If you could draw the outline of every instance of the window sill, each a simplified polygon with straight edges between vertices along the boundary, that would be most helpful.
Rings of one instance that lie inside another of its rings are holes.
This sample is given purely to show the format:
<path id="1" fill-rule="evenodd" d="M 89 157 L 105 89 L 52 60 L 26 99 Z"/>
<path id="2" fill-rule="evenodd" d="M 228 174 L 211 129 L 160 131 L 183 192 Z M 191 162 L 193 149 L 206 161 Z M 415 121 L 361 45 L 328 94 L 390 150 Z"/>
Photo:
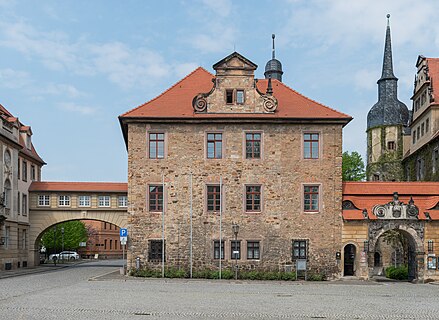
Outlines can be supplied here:
<path id="1" fill-rule="evenodd" d="M 313 215 L 314 214 L 318 214 L 322 212 L 318 211 L 303 211 L 303 214 L 309 214 Z"/>

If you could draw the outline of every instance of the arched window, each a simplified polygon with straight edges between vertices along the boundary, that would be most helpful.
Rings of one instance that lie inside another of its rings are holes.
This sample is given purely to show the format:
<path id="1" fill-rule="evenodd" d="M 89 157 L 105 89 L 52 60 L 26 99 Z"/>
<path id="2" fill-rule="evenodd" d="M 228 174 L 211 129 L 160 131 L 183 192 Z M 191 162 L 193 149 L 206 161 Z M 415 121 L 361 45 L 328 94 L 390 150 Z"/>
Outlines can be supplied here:
<path id="1" fill-rule="evenodd" d="M 4 204 L 6 208 L 10 208 L 11 206 L 11 184 L 9 180 L 10 179 L 7 179 L 4 184 Z"/>
<path id="2" fill-rule="evenodd" d="M 11 154 L 9 150 L 6 150 L 4 154 L 4 164 L 8 167 L 12 166 L 11 165 Z"/>

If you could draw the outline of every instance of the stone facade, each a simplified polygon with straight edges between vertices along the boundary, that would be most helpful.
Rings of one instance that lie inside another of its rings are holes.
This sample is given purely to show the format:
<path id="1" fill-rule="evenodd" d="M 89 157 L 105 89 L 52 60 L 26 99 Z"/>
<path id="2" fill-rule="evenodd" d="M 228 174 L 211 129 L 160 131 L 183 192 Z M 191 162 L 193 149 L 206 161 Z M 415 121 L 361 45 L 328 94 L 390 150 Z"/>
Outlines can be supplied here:
<path id="1" fill-rule="evenodd" d="M 285 119 L 271 118 L 288 111 L 286 105 L 280 101 L 278 109 L 267 109 L 263 107 L 263 100 L 271 96 L 269 81 L 266 95 L 257 88 L 253 73 L 256 66 L 238 54 L 224 59 L 214 66 L 218 73 L 213 80 L 214 88 L 203 95 L 193 94 L 196 118 L 175 120 L 172 116 L 172 111 L 162 119 L 146 119 L 129 113 L 122 116 L 122 129 L 126 128 L 128 156 L 128 195 L 130 204 L 128 219 L 130 238 L 128 259 L 130 268 L 138 256 L 144 266 L 160 268 L 162 259 L 151 259 L 151 240 L 162 240 L 162 219 L 164 215 L 164 230 L 166 267 L 180 267 L 188 270 L 190 263 L 190 220 L 192 206 L 192 239 L 193 265 L 195 269 L 218 268 L 219 260 L 214 257 L 214 241 L 224 240 L 224 258 L 221 263 L 224 268 L 232 267 L 236 261 L 232 259 L 231 242 L 234 238 L 232 223 L 240 226 L 237 238 L 240 243 L 240 258 L 237 262 L 241 268 L 268 270 L 285 270 L 294 269 L 293 240 L 306 240 L 308 271 L 315 273 L 323 273 L 330 277 L 340 276 L 340 269 L 335 254 L 341 250 L 341 208 L 342 186 L 341 180 L 342 128 L 350 119 L 344 115 L 344 120 Z M 207 207 L 207 186 L 222 184 L 222 212 L 208 212 Z M 148 140 L 149 133 L 164 133 L 164 157 L 160 159 L 149 159 Z M 164 211 L 149 212 L 149 186 L 162 186 L 164 178 Z M 246 133 L 261 133 L 261 156 L 257 159 L 246 159 Z M 255 212 L 248 212 L 245 205 L 246 189 L 249 185 L 261 187 L 261 208 Z M 319 135 L 319 152 L 315 159 L 304 159 L 304 134 L 311 132 Z M 208 159 L 207 133 L 222 133 L 221 159 Z M 318 190 L 318 208 L 312 212 L 304 212 L 304 186 L 316 186 Z M 225 90 L 241 90 L 245 90 L 245 104 L 227 103 Z M 282 91 L 297 97 L 293 90 L 279 91 L 285 86 L 273 81 L 273 101 L 278 102 L 278 97 L 283 98 Z M 249 243 L 259 242 L 260 257 L 251 257 L 247 254 Z M 206 109 L 197 109 L 197 100 L 202 99 Z M 185 88 L 184 83 L 173 88 Z M 162 94 L 164 99 L 173 92 Z M 309 107 L 309 113 L 313 114 L 313 108 Z M 235 117 L 225 118 L 228 113 Z M 246 116 L 252 118 L 239 119 Z"/>

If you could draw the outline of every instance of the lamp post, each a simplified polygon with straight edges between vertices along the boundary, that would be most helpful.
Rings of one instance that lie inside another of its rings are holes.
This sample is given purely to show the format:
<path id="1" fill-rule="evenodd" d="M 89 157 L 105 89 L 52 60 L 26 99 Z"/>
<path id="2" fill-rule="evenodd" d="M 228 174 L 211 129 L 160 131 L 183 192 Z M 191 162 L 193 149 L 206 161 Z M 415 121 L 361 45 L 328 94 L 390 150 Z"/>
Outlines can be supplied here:
<path id="1" fill-rule="evenodd" d="M 62 243 L 62 250 L 61 252 L 65 251 L 64 250 L 64 227 L 61 227 Z M 62 255 L 62 259 L 64 263 L 64 255 Z"/>
<path id="2" fill-rule="evenodd" d="M 239 225 L 235 223 L 232 226 L 232 230 L 235 237 L 235 245 L 233 255 L 234 253 L 235 263 L 235 280 L 237 280 L 238 276 L 238 254 L 240 253 L 240 249 L 238 252 L 238 243 L 237 238 L 239 231 Z"/>

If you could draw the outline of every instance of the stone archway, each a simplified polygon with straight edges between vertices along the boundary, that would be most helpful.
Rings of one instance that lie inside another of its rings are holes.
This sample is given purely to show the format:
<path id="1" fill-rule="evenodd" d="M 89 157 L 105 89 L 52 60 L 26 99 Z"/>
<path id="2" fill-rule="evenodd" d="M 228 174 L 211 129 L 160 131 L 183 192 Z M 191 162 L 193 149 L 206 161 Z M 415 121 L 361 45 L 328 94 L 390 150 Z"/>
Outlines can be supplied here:
<path id="1" fill-rule="evenodd" d="M 120 228 L 127 228 L 127 212 L 119 210 L 89 210 L 85 211 L 73 210 L 40 210 L 32 212 L 29 218 L 30 222 L 29 242 L 30 246 L 28 261 L 28 266 L 34 266 L 39 264 L 39 241 L 42 235 L 46 230 L 55 225 L 64 222 L 75 220 L 96 220 L 110 223 L 119 227 Z"/>
<path id="2" fill-rule="evenodd" d="M 420 221 L 388 220 L 378 220 L 369 222 L 369 252 L 368 256 L 369 274 L 369 278 L 377 274 L 377 266 L 375 265 L 375 261 L 379 239 L 389 231 L 394 230 L 402 234 L 408 240 L 407 259 L 409 274 L 409 280 L 423 279 L 423 267 L 419 265 L 422 264 L 424 257 L 424 248 L 423 244 L 424 230 L 424 222 Z M 382 252 L 379 252 L 381 261 L 384 258 Z M 384 270 L 384 266 L 378 266 L 380 267 Z"/>

